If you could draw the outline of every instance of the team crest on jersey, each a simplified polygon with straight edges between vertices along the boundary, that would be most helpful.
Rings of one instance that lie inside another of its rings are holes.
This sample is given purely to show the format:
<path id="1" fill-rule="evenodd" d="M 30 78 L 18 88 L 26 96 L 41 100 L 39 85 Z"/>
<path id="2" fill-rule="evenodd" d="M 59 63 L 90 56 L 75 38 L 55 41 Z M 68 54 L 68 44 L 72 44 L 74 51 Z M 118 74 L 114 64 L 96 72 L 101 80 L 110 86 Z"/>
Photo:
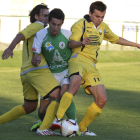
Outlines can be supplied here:
<path id="1" fill-rule="evenodd" d="M 102 31 L 103 30 L 99 29 L 99 34 L 102 35 Z"/>
<path id="2" fill-rule="evenodd" d="M 60 42 L 59 45 L 60 48 L 63 49 L 65 48 L 65 43 L 64 42 Z"/>
<path id="3" fill-rule="evenodd" d="M 45 44 L 46 50 L 49 50 L 49 52 L 55 48 L 50 44 L 52 43 L 48 42 Z"/>

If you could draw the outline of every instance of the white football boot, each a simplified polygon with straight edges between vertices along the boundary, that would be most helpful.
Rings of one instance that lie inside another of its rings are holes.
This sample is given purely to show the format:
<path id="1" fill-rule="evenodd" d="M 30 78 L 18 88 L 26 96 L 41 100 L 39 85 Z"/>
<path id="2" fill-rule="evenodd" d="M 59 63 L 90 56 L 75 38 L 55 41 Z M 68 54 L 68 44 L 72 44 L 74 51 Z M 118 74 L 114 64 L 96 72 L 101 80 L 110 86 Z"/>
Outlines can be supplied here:
<path id="1" fill-rule="evenodd" d="M 59 133 L 57 133 L 53 131 L 48 129 L 42 130 L 37 129 L 36 133 L 37 135 L 41 135 L 54 136 L 61 136 L 61 134 Z"/>
<path id="2" fill-rule="evenodd" d="M 78 132 L 82 134 L 81 135 L 93 136 L 97 136 L 95 133 L 91 132 L 87 129 L 87 130 L 83 132 Z"/>

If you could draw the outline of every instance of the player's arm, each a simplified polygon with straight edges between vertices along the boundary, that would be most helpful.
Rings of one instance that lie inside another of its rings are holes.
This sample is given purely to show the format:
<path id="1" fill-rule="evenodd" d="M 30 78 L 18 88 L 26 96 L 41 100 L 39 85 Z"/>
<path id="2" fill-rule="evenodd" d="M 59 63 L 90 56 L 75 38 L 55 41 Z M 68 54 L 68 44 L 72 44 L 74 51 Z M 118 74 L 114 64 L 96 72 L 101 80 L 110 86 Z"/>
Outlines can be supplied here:
<path id="1" fill-rule="evenodd" d="M 119 37 L 119 40 L 115 43 L 118 44 L 128 46 L 136 47 L 140 49 L 140 44 L 135 43 L 127 40 L 121 37 Z"/>
<path id="2" fill-rule="evenodd" d="M 91 38 L 86 37 L 82 40 L 84 41 L 77 42 L 79 41 L 70 40 L 68 46 L 69 44 L 69 48 L 76 48 L 82 46 L 87 45 L 91 42 Z"/>
<path id="3" fill-rule="evenodd" d="M 13 50 L 16 46 L 24 37 L 24 35 L 22 34 L 17 34 L 16 36 L 11 43 L 7 49 L 6 48 L 2 55 L 2 58 L 3 60 L 8 58 L 10 55 L 12 59 L 13 55 Z"/>
<path id="4" fill-rule="evenodd" d="M 105 25 L 105 29 L 104 40 L 109 41 L 112 43 L 118 44 L 121 45 L 129 46 L 136 47 L 140 49 L 140 44 L 135 43 L 127 40 L 114 34 L 109 27 L 105 24 L 103 25 Z"/>
<path id="5" fill-rule="evenodd" d="M 40 54 L 33 53 L 32 61 L 31 61 L 34 66 L 37 66 L 41 63 L 42 57 L 38 55 Z"/>
<path id="6" fill-rule="evenodd" d="M 87 45 L 91 42 L 91 38 L 87 37 L 85 37 L 81 42 L 81 36 L 83 36 L 84 32 L 83 30 L 84 26 L 83 21 L 76 23 L 71 27 L 72 35 L 71 33 L 69 44 L 68 43 L 69 48 L 76 48 L 82 46 Z"/>
<path id="7" fill-rule="evenodd" d="M 34 39 L 32 47 L 33 54 L 32 61 L 31 61 L 34 66 L 38 66 L 41 62 L 42 58 L 39 54 L 41 53 L 42 39 L 42 38 L 40 34 L 40 32 L 37 32 L 34 38 Z"/>

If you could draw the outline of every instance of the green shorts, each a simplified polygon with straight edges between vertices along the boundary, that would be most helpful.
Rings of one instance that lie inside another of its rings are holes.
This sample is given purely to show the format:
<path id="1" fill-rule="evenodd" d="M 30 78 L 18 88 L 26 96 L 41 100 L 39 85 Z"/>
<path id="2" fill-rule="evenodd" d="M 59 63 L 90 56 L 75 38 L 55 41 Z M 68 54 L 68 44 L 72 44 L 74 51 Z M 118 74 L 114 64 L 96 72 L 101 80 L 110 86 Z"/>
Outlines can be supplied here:
<path id="1" fill-rule="evenodd" d="M 24 99 L 27 100 L 37 101 L 38 99 L 38 94 L 40 94 L 43 98 L 44 99 L 48 98 L 48 96 L 51 92 L 57 88 L 60 88 L 60 86 L 56 79 L 55 78 L 52 73 L 49 69 L 41 69 L 37 70 L 31 71 L 27 73 L 26 74 L 21 76 L 21 80 L 23 87 L 23 91 Z"/>

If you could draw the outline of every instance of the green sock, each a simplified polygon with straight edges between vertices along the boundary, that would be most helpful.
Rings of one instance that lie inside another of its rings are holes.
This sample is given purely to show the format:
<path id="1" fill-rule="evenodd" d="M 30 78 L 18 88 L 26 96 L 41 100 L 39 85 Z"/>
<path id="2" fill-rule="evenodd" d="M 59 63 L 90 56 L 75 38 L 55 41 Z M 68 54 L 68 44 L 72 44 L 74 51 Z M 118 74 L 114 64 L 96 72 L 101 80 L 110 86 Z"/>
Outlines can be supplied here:
<path id="1" fill-rule="evenodd" d="M 45 114 L 40 113 L 39 109 L 38 111 L 38 117 L 39 117 L 41 121 L 43 121 Z"/>
<path id="2" fill-rule="evenodd" d="M 68 119 L 72 119 L 76 121 L 76 109 L 74 101 L 72 99 L 72 101 L 69 107 L 66 111 L 65 113 Z"/>
<path id="3" fill-rule="evenodd" d="M 74 101 L 72 99 L 72 101 L 69 107 L 65 113 L 68 119 L 72 119 L 76 121 L 77 117 L 76 119 L 76 109 Z M 38 111 L 38 117 L 41 118 L 39 119 L 43 121 L 45 114 L 40 113 L 39 109 Z"/>

